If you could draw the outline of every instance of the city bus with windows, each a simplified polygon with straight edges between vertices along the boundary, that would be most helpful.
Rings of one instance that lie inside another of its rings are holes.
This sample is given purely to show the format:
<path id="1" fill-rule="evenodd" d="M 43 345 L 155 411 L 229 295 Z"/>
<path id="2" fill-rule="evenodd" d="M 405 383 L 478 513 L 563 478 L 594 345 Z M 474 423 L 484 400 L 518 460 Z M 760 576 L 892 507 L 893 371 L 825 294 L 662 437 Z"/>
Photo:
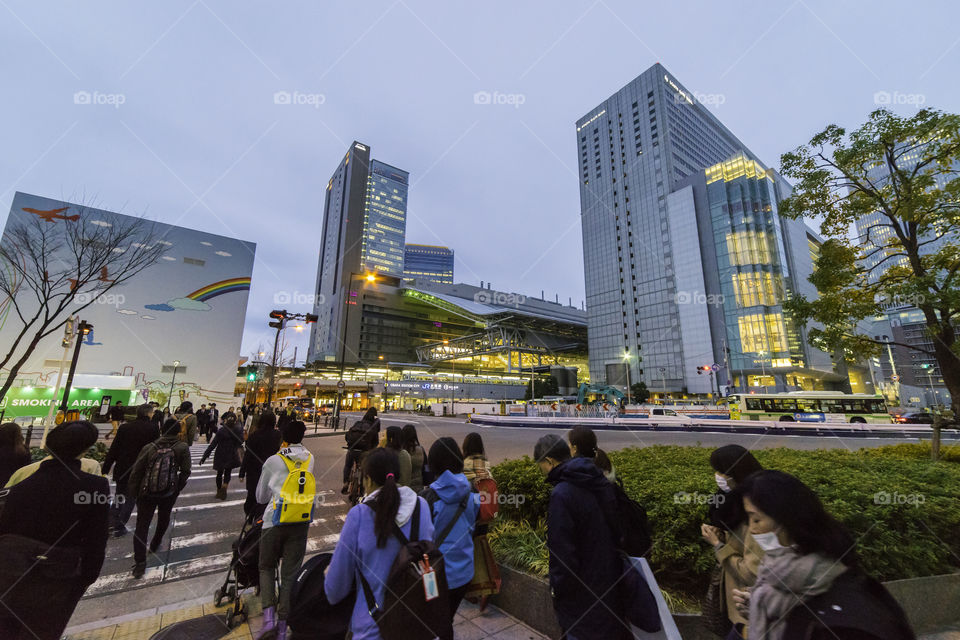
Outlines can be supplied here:
<path id="1" fill-rule="evenodd" d="M 731 420 L 762 420 L 788 422 L 867 423 L 889 424 L 893 421 L 883 397 L 869 394 L 848 394 L 832 391 L 803 391 L 799 392 L 734 394 L 727 397 Z"/>

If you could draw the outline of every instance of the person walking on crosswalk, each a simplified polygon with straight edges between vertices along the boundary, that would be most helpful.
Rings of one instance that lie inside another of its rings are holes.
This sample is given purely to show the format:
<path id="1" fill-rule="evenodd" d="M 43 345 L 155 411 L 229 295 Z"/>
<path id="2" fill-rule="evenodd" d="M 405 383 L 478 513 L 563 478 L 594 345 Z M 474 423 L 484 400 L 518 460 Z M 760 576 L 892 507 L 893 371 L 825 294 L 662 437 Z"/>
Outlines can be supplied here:
<path id="1" fill-rule="evenodd" d="M 295 420 L 286 423 L 281 430 L 283 445 L 279 452 L 265 461 L 256 492 L 257 502 L 268 504 L 263 519 L 263 532 L 260 542 L 260 557 L 259 562 L 261 597 L 265 623 L 257 639 L 273 638 L 286 640 L 287 634 L 286 620 L 290 609 L 290 595 L 294 580 L 301 566 L 305 554 L 310 521 L 316 497 L 315 482 L 312 474 L 314 463 L 313 455 L 301 444 L 306 428 L 302 421 Z M 278 566 L 282 560 L 279 596 L 275 586 Z"/>
<path id="2" fill-rule="evenodd" d="M 213 466 L 217 473 L 216 479 L 217 489 L 216 497 L 220 500 L 226 500 L 232 470 L 241 466 L 241 453 L 244 442 L 242 430 L 237 423 L 235 414 L 227 414 L 222 428 L 217 430 L 212 440 L 204 452 L 199 462 L 201 466 L 213 452 L 214 456 Z"/>
<path id="3" fill-rule="evenodd" d="M 143 447 L 130 473 L 129 486 L 137 500 L 137 520 L 134 538 L 134 566 L 132 572 L 134 579 L 144 576 L 146 565 L 146 539 L 153 516 L 157 511 L 157 526 L 150 544 L 150 553 L 156 553 L 169 525 L 172 511 L 179 494 L 185 486 L 191 471 L 191 458 L 188 444 L 180 439 L 181 420 L 170 418 L 165 422 L 159 439 Z"/>

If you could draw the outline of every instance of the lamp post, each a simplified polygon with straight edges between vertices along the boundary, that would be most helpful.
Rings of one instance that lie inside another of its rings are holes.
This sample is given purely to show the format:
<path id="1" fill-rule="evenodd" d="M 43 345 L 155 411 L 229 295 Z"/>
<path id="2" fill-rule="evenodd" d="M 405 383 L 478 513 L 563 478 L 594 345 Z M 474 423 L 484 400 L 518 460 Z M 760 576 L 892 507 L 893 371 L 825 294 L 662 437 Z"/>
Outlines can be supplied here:
<path id="1" fill-rule="evenodd" d="M 170 411 L 170 405 L 174 388 L 174 386 L 177 369 L 181 364 L 179 360 L 175 360 L 173 363 L 173 371 L 170 389 L 168 396 L 167 410 Z"/>
<path id="2" fill-rule="evenodd" d="M 303 320 L 308 323 L 316 323 L 318 316 L 308 313 L 290 313 L 286 310 L 272 310 L 269 315 L 274 321 L 269 323 L 269 326 L 276 329 L 275 339 L 271 364 L 271 371 L 270 382 L 267 392 L 267 406 L 271 404 L 273 395 L 277 368 L 278 346 L 281 332 L 285 329 L 286 325 L 289 320 Z"/>
<path id="3" fill-rule="evenodd" d="M 937 407 L 937 395 L 934 389 L 932 381 L 932 373 L 933 365 L 929 364 L 923 364 L 919 366 L 926 372 L 928 379 L 928 385 L 930 389 L 931 395 L 931 411 L 935 405 Z"/>
<path id="4" fill-rule="evenodd" d="M 628 407 L 631 403 L 630 375 L 630 362 L 631 356 L 628 350 L 623 354 L 623 358 L 626 371 L 626 379 L 627 401 Z"/>
<path id="5" fill-rule="evenodd" d="M 344 384 L 343 380 L 345 365 L 345 352 L 346 334 L 349 322 L 351 289 L 353 280 L 357 273 L 351 271 L 346 284 L 347 294 L 344 302 L 347 306 L 344 316 L 344 320 L 341 335 L 341 348 L 337 400 L 334 412 L 335 421 L 339 419 L 343 395 Z M 372 272 L 365 275 L 365 280 L 372 283 L 376 281 L 376 276 Z"/>
<path id="6" fill-rule="evenodd" d="M 659 367 L 659 372 L 661 373 L 662 385 L 662 404 L 666 407 L 666 388 L 665 377 L 666 367 Z"/>
<path id="7" fill-rule="evenodd" d="M 895 363 L 892 353 L 892 349 L 891 345 L 892 339 L 886 335 L 875 336 L 875 340 L 882 341 L 884 342 L 887 348 L 888 358 L 894 382 L 896 398 L 898 404 L 902 404 L 901 391 Z"/>
<path id="8" fill-rule="evenodd" d="M 760 361 L 762 373 L 762 378 L 765 378 L 765 363 L 764 361 L 766 352 L 762 350 L 757 353 L 760 357 Z M 766 391 L 765 380 L 762 385 Z"/>

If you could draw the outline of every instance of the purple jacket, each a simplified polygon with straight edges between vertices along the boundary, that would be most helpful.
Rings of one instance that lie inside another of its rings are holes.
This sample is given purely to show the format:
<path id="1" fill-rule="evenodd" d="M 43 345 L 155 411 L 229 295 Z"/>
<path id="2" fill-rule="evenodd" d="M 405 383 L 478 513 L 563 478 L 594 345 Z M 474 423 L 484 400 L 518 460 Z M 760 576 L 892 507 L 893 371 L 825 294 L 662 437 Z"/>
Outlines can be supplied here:
<path id="1" fill-rule="evenodd" d="M 348 513 L 325 578 L 324 587 L 328 601 L 333 605 L 346 597 L 356 582 L 356 573 L 360 567 L 372 589 L 377 603 L 382 604 L 384 599 L 385 583 L 396 556 L 400 550 L 400 541 L 391 535 L 383 548 L 377 548 L 374 530 L 374 512 L 370 506 L 362 503 L 353 507 Z M 420 539 L 432 540 L 434 529 L 427 503 L 407 487 L 399 487 L 401 503 L 396 520 L 405 536 L 410 536 L 410 521 L 416 502 L 420 500 Z M 358 595 L 350 622 L 354 640 L 381 640 L 378 627 L 369 614 L 363 595 Z M 365 501 L 375 496 L 375 491 Z M 358 584 L 357 593 L 362 594 Z"/>

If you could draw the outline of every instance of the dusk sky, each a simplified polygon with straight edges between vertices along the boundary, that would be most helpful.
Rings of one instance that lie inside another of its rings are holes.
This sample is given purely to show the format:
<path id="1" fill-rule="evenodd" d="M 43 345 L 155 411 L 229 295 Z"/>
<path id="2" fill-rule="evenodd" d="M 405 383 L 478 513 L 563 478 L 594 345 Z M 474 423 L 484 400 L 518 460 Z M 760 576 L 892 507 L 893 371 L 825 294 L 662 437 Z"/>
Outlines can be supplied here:
<path id="1" fill-rule="evenodd" d="M 768 165 L 778 167 L 780 154 L 802 143 L 828 123 L 857 127 L 880 102 L 905 115 L 922 105 L 960 113 L 960 5 L 954 2 L 618 2 L 420 2 L 413 0 L 353 2 L 242 2 L 179 0 L 160 3 L 0 1 L 0 41 L 5 97 L 0 108 L 0 226 L 17 191 L 74 201 L 255 242 L 257 249 L 242 355 L 273 343 L 267 315 L 278 292 L 309 294 L 314 290 L 326 184 L 353 139 L 371 145 L 372 157 L 410 172 L 407 242 L 447 245 L 456 251 L 456 280 L 476 284 L 487 280 L 496 289 L 580 303 L 584 300 L 575 121 L 657 61 L 706 103 L 715 115 Z M 479 91 L 493 96 L 490 105 L 474 98 Z M 293 312 L 312 310 L 305 305 L 283 305 Z M 304 331 L 299 357 L 306 354 Z"/>

